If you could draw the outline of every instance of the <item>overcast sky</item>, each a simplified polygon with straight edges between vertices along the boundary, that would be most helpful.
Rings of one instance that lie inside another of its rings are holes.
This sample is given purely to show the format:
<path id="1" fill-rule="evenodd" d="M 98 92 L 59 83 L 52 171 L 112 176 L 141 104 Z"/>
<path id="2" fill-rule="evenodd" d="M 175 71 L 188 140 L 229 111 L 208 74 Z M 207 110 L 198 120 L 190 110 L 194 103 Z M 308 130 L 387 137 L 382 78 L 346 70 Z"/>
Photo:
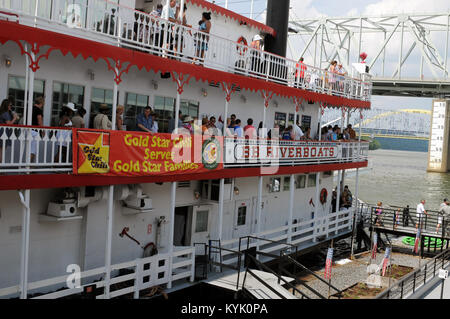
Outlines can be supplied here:
<path id="1" fill-rule="evenodd" d="M 328 16 L 332 17 L 343 16 L 376 15 L 398 13 L 405 13 L 448 12 L 450 8 L 450 0 L 368 0 L 364 1 L 352 0 L 290 0 L 291 9 L 290 13 L 291 17 L 302 18 L 314 18 L 320 16 Z M 423 98 L 404 98 L 373 96 L 372 101 L 372 107 L 392 108 L 410 108 L 431 109 L 431 99 Z M 228 0 L 228 8 L 245 16 L 250 16 L 251 1 L 239 0 Z M 253 18 L 265 23 L 265 11 L 267 4 L 267 0 L 254 0 Z M 406 63 L 410 63 L 411 68 L 418 69 L 420 61 L 420 55 L 417 51 L 413 53 Z M 298 38 L 290 41 L 294 51 L 303 45 Z M 225 0 L 219 0 L 215 2 L 223 7 L 225 4 Z M 297 58 L 293 52 L 288 49 L 288 55 L 294 55 L 293 58 Z M 395 61 L 398 61 L 398 55 L 395 55 Z M 371 41 L 366 41 L 368 47 Z M 299 43 L 292 43 L 292 41 L 296 41 Z M 370 53 L 368 59 L 370 62 Z"/>

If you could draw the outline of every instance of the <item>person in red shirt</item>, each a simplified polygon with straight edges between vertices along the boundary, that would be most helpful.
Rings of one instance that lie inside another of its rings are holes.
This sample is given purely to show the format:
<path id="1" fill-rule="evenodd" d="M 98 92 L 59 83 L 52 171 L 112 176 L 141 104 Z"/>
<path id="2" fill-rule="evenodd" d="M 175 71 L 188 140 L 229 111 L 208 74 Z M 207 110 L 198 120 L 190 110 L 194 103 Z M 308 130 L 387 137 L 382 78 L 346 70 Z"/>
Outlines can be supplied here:
<path id="1" fill-rule="evenodd" d="M 307 69 L 306 64 L 303 63 L 304 60 L 303 57 L 301 57 L 296 65 L 295 77 L 297 85 L 296 86 L 297 88 L 301 88 L 299 87 L 304 86 L 304 83 L 305 73 Z"/>
<path id="2" fill-rule="evenodd" d="M 250 118 L 247 120 L 247 124 L 244 128 L 244 134 L 245 138 L 250 138 L 252 139 L 257 137 L 257 135 L 255 127 L 253 125 L 253 120 L 254 119 Z"/>

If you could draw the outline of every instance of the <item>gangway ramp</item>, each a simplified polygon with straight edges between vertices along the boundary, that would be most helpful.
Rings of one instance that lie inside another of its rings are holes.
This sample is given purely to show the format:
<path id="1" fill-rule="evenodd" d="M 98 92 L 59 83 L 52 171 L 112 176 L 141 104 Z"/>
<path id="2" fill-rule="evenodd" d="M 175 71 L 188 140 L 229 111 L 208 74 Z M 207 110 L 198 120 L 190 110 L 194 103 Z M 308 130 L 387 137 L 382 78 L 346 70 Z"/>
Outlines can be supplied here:
<path id="1" fill-rule="evenodd" d="M 239 284 L 237 284 L 238 280 L 238 272 L 234 271 L 226 271 L 219 277 L 209 279 L 204 281 L 209 284 L 235 291 L 243 290 L 244 277 L 245 281 L 245 290 L 257 299 L 299 299 L 291 293 L 280 284 L 278 284 L 278 278 L 273 274 L 259 270 L 253 269 L 250 271 L 257 276 L 253 276 L 249 271 L 245 278 L 246 273 L 245 269 L 239 273 Z M 293 278 L 282 276 L 283 280 L 280 282 L 294 282 Z M 262 283 L 261 280 L 265 282 L 271 289 Z"/>

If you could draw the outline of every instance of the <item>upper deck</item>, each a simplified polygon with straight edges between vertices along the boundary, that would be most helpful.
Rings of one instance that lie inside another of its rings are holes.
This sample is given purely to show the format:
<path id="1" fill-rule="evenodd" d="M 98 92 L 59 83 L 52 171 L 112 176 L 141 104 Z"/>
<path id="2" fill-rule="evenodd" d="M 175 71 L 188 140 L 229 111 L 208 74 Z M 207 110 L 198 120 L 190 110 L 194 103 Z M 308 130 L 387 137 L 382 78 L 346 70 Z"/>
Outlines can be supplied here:
<path id="1" fill-rule="evenodd" d="M 136 52 L 145 53 L 181 62 L 189 68 L 193 63 L 203 67 L 203 80 L 217 81 L 218 73 L 209 73 L 209 70 L 221 71 L 233 76 L 238 75 L 276 85 L 271 87 L 277 94 L 293 95 L 298 91 L 322 94 L 321 100 L 330 105 L 356 105 L 366 108 L 370 106 L 372 86 L 369 75 L 363 73 L 356 78 L 332 74 L 328 71 L 305 65 L 301 67 L 296 61 L 251 48 L 243 42 L 238 42 L 214 34 L 214 28 L 209 35 L 196 29 L 170 22 L 125 6 L 102 0 L 90 1 L 86 4 L 74 4 L 68 0 L 48 0 L 43 2 L 28 0 L 15 1 L 0 0 L 0 19 L 16 22 L 20 25 L 70 36 L 70 47 L 59 48 L 64 52 L 71 51 L 72 47 L 77 47 L 77 54 L 90 55 L 89 49 L 85 42 L 74 44 L 72 37 L 116 47 L 130 49 Z M 52 45 L 51 40 L 46 38 L 46 42 L 39 45 Z M 286 87 L 292 89 L 289 94 L 284 93 Z M 145 65 L 145 67 L 153 68 L 158 67 Z M 111 50 L 111 56 L 116 51 Z M 117 61 L 122 57 L 116 57 Z"/>

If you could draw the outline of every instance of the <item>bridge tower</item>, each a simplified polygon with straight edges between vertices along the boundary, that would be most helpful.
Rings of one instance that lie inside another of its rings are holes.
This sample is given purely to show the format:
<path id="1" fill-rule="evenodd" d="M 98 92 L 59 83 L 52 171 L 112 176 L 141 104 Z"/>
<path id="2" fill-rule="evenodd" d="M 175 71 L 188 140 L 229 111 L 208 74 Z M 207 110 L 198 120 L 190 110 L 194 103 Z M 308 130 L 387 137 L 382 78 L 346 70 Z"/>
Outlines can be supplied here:
<path id="1" fill-rule="evenodd" d="M 449 152 L 450 148 L 449 146 L 450 140 L 450 130 L 449 126 L 450 122 L 450 100 L 440 99 L 434 99 L 432 103 L 433 103 L 430 138 L 429 146 L 427 171 L 432 172 L 446 172 L 450 170 Z"/>

